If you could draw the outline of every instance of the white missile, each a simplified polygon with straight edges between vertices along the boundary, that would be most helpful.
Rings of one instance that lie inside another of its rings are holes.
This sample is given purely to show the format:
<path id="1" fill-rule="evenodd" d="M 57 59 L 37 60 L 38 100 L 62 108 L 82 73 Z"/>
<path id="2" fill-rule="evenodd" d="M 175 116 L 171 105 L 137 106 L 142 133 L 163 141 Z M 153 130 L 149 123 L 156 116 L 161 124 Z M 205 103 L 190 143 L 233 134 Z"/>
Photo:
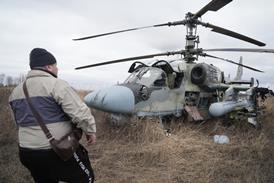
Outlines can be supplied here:
<path id="1" fill-rule="evenodd" d="M 238 108 L 247 107 L 249 106 L 249 102 L 248 104 L 247 100 L 242 100 L 244 101 L 230 101 L 220 102 L 214 103 L 210 105 L 209 110 L 210 115 L 214 116 L 215 117 L 219 117 L 223 115 L 233 111 L 237 109 Z"/>

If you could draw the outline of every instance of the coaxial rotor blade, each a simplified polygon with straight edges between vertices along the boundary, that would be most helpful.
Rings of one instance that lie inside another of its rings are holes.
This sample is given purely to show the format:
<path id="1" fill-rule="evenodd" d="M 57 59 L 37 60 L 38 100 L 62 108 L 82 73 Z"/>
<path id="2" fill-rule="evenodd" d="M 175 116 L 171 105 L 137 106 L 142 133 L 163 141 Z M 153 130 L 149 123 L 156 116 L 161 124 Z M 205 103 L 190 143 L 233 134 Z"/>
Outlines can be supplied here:
<path id="1" fill-rule="evenodd" d="M 199 25 L 200 24 L 203 26 L 207 27 L 212 28 L 212 31 L 222 34 L 232 37 L 248 42 L 259 46 L 265 46 L 265 43 L 261 42 L 246 36 L 235 32 L 224 28 L 213 25 L 209 23 L 206 23 L 199 21 Z"/>
<path id="2" fill-rule="evenodd" d="M 185 52 L 185 50 L 183 50 L 179 51 L 167 52 L 163 53 L 153 54 L 140 56 L 132 57 L 121 59 L 114 60 L 100 63 L 88 65 L 75 68 L 76 70 L 81 69 L 92 67 L 94 67 L 98 66 L 111 64 L 125 62 L 135 60 L 139 60 L 143 59 L 152 58 L 158 56 L 167 56 L 179 54 L 184 54 Z"/>
<path id="3" fill-rule="evenodd" d="M 238 52 L 251 52 L 266 53 L 274 53 L 274 49 L 263 49 L 247 48 L 221 48 L 219 49 L 203 49 L 203 51 L 223 51 Z"/>
<path id="4" fill-rule="evenodd" d="M 185 20 L 181 20 L 183 21 L 177 21 L 171 22 L 160 24 L 153 25 L 151 26 L 147 26 L 135 28 L 128 29 L 122 30 L 111 32 L 101 34 L 90 36 L 74 39 L 73 40 L 75 41 L 89 39 L 103 36 L 107 36 L 108 35 L 120 33 L 132 31 L 144 29 L 156 27 L 167 26 L 184 25 L 185 25 Z"/>
<path id="5" fill-rule="evenodd" d="M 263 71 L 256 69 L 252 67 L 248 66 L 235 62 L 231 60 L 218 57 L 206 54 L 207 53 L 201 53 L 200 56 L 209 57 L 221 60 L 234 64 L 244 67 L 251 70 L 259 72 L 263 72 Z"/>
<path id="6" fill-rule="evenodd" d="M 232 1 L 233 0 L 213 0 L 205 6 L 194 15 L 193 18 L 195 19 L 202 16 L 204 14 L 208 11 L 217 11 Z"/>

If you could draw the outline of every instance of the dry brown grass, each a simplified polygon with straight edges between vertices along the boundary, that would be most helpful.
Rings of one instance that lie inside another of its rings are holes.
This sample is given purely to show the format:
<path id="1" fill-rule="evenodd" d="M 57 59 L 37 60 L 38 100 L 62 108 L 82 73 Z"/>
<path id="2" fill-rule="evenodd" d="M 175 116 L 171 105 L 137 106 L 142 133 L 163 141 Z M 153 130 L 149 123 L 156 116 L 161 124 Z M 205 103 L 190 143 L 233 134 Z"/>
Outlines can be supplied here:
<path id="1" fill-rule="evenodd" d="M 6 88 L 0 87 L 0 183 L 27 183 L 32 182 L 29 172 L 19 163 L 18 152 L 18 148 L 17 133 L 16 126 L 12 119 L 10 114 L 10 110 L 8 104 L 8 98 L 12 89 L 13 88 Z"/>
<path id="2" fill-rule="evenodd" d="M 189 123 L 182 125 L 175 124 L 175 129 L 170 137 L 166 137 L 157 121 L 150 120 L 146 121 L 138 121 L 126 126 L 118 128 L 112 128 L 106 125 L 106 120 L 102 120 L 98 122 L 98 129 L 104 129 L 104 133 L 99 133 L 98 142 L 95 146 L 90 148 L 91 156 L 97 177 L 97 182 L 134 182 L 138 183 L 147 182 L 245 182 L 273 182 L 274 154 L 273 148 L 269 146 L 268 141 L 270 140 L 264 131 L 257 131 L 249 126 L 243 126 L 235 125 L 228 127 L 223 127 L 219 121 L 211 121 L 212 124 L 207 124 L 200 126 Z M 221 132 L 229 136 L 231 143 L 226 145 L 214 144 L 212 135 L 219 134 Z M 210 129 L 208 126 L 215 127 Z"/>
<path id="3" fill-rule="evenodd" d="M 157 119 L 137 120 L 133 120 L 128 124 L 119 127 L 110 125 L 107 114 L 93 110 L 92 111 L 96 118 L 98 131 L 96 145 L 89 147 L 90 157 L 96 176 L 96 182 L 101 183 L 115 182 L 128 183 L 169 182 L 173 183 L 188 182 L 206 183 L 211 182 L 230 182 L 234 183 L 243 182 L 274 182 L 274 150 L 273 145 L 274 137 L 273 130 L 274 126 L 272 122 L 274 107 L 274 98 L 269 98 L 266 103 L 266 113 L 263 119 L 263 130 L 256 130 L 246 123 L 237 123 L 229 126 L 225 125 L 223 121 L 217 120 L 213 120 L 201 125 L 190 123 L 183 123 L 179 121 L 172 123 L 172 136 L 166 137 Z M 1 101 L 1 118 L 0 149 L 1 153 L 0 158 L 0 182 L 28 182 L 29 175 L 25 168 L 20 165 L 17 155 L 17 146 L 15 125 L 13 125 L 7 111 L 2 109 L 7 103 Z M 215 144 L 212 137 L 216 134 L 226 134 L 230 139 L 230 143 L 225 145 Z M 8 98 L 5 93 L 4 99 Z"/>
<path id="4" fill-rule="evenodd" d="M 89 94 L 89 91 L 83 90 L 77 90 L 77 92 L 81 99 L 83 100 L 83 99 L 87 94 L 88 92 Z"/>

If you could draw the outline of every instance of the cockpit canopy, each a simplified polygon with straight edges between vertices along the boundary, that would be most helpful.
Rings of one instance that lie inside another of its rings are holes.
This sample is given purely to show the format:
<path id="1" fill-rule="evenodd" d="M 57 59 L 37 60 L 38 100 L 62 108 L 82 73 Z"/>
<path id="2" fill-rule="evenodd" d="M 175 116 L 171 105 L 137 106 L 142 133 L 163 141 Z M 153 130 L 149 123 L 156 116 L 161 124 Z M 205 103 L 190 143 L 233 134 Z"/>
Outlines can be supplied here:
<path id="1" fill-rule="evenodd" d="M 136 83 L 147 86 L 148 87 L 159 87 L 166 86 L 167 84 L 167 76 L 165 72 L 161 69 L 154 67 L 142 67 L 138 69 L 137 69 L 126 79 L 124 83 Z"/>
<path id="2" fill-rule="evenodd" d="M 177 71 L 176 72 L 170 64 L 170 63 L 164 60 L 159 60 L 154 63 L 150 66 L 138 61 L 133 63 L 130 68 L 128 72 L 132 74 L 126 79 L 125 84 L 133 84 L 135 83 L 143 85 L 149 87 L 168 87 L 171 89 L 175 88 L 179 88 L 183 79 L 184 74 L 183 70 Z"/>

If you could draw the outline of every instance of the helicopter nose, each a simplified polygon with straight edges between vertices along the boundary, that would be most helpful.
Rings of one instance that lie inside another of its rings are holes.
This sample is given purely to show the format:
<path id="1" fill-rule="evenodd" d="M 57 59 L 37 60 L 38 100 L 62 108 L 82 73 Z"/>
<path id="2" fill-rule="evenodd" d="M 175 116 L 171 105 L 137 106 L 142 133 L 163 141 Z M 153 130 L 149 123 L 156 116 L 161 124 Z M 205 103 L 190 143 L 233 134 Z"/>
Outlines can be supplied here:
<path id="1" fill-rule="evenodd" d="M 85 103 L 90 107 L 92 107 L 103 111 L 115 113 L 133 113 L 134 109 L 135 101 L 133 92 L 128 88 L 123 86 L 112 86 L 110 87 L 105 88 L 97 90 L 96 90 L 88 94 L 84 99 Z"/>

